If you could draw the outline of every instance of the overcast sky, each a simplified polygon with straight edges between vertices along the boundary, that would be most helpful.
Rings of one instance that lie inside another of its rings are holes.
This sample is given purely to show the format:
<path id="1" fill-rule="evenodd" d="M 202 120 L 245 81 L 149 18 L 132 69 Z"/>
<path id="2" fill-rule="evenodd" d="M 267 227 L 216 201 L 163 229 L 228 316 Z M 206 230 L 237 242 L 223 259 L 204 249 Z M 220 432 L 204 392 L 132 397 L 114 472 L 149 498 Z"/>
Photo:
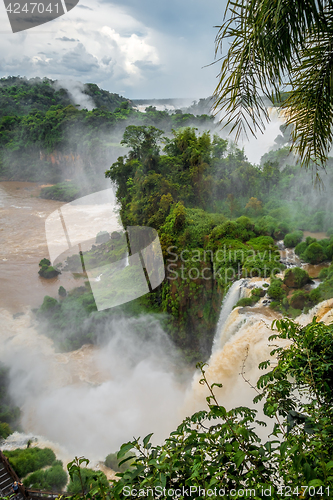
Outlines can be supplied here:
<path id="1" fill-rule="evenodd" d="M 0 76 L 19 75 L 28 77 L 45 76 L 55 80 L 72 79 L 83 83 L 92 82 L 107 90 L 132 98 L 152 98 L 183 97 L 195 99 L 212 95 L 217 81 L 218 65 L 204 67 L 214 61 L 216 26 L 222 22 L 226 0 L 112 0 L 81 0 L 77 6 L 65 15 L 41 26 L 18 33 L 12 33 L 3 2 L 0 3 Z"/>

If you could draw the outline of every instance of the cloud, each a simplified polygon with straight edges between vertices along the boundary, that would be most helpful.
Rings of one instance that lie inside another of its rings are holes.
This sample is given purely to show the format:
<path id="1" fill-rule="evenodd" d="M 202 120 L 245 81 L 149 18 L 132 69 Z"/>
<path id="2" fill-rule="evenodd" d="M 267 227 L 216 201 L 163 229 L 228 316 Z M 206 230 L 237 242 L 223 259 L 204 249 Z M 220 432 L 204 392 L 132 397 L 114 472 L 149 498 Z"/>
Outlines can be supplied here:
<path id="1" fill-rule="evenodd" d="M 76 7 L 83 9 L 87 9 L 91 11 L 93 11 L 93 9 L 85 5 L 80 4 Z"/>
<path id="2" fill-rule="evenodd" d="M 219 67 L 202 68 L 214 60 L 214 38 L 217 31 L 212 28 L 222 17 L 224 3 L 217 0 L 208 0 L 204 3 L 200 0 L 184 0 L 176 5 L 176 0 L 171 0 L 167 3 L 144 0 L 139 4 L 133 0 L 121 0 L 107 1 L 91 0 L 89 7 L 80 4 L 65 15 L 40 27 L 14 34 L 8 32 L 9 25 L 5 12 L 0 17 L 0 32 L 8 30 L 5 34 L 0 34 L 0 76 L 14 75 L 48 77 L 55 79 L 72 78 L 87 82 L 93 82 L 112 92 L 121 93 L 130 98 L 186 97 L 197 98 L 211 95 L 215 85 L 215 77 Z"/>
<path id="3" fill-rule="evenodd" d="M 65 36 L 58 38 L 55 39 L 62 41 L 68 42 L 72 42 L 79 41 L 78 39 L 70 38 L 69 38 Z"/>
<path id="4" fill-rule="evenodd" d="M 60 63 L 63 68 L 69 70 L 74 74 L 89 73 L 94 70 L 99 68 L 99 63 L 97 58 L 88 52 L 85 47 L 82 43 L 78 43 L 76 47 L 68 52 L 60 59 Z"/>

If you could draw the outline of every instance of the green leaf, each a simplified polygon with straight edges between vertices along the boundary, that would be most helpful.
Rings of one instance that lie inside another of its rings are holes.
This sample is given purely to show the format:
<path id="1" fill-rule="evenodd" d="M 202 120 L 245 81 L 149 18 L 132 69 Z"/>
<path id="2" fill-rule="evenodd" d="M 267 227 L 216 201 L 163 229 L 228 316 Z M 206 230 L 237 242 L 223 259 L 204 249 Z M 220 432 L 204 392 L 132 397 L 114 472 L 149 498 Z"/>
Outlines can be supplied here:
<path id="1" fill-rule="evenodd" d="M 238 468 L 244 460 L 246 456 L 244 452 L 240 450 L 236 452 L 234 456 L 234 460 L 237 467 Z"/>
<path id="2" fill-rule="evenodd" d="M 130 442 L 129 443 L 123 444 L 120 449 L 118 453 L 117 454 L 117 458 L 119 459 L 123 457 L 127 452 L 135 447 L 134 444 L 135 443 Z"/>
<path id="3" fill-rule="evenodd" d="M 151 433 L 147 435 L 143 440 L 143 444 L 144 448 L 147 448 L 147 444 L 148 444 L 153 434 L 154 433 Z"/>

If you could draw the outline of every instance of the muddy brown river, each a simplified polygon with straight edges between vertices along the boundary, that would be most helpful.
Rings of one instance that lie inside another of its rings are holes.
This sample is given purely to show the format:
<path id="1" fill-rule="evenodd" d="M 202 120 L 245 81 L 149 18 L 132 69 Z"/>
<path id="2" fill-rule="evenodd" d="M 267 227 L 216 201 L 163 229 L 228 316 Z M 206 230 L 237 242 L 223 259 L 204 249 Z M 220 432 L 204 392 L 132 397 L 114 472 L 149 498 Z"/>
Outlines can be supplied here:
<path id="1" fill-rule="evenodd" d="M 4 308 L 13 313 L 21 312 L 28 306 L 33 308 L 40 306 L 45 295 L 56 296 L 59 286 L 63 285 L 66 289 L 79 285 L 80 280 L 76 280 L 70 273 L 61 274 L 56 278 L 49 280 L 39 277 L 38 272 L 39 268 L 38 264 L 41 259 L 48 256 L 47 244 L 45 234 L 45 220 L 49 214 L 61 206 L 63 202 L 41 199 L 37 197 L 41 186 L 35 183 L 6 181 L 8 182 L 0 182 L 0 307 Z"/>

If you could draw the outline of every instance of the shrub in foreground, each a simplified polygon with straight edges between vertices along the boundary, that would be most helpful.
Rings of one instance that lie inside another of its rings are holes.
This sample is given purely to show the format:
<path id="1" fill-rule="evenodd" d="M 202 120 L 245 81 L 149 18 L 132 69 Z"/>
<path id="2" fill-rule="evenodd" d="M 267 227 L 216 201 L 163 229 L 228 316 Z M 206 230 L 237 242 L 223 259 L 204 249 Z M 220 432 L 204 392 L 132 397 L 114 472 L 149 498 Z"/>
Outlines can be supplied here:
<path id="1" fill-rule="evenodd" d="M 30 473 L 47 466 L 51 465 L 56 459 L 54 452 L 49 448 L 41 449 L 37 447 L 32 448 L 27 448 L 23 449 L 19 448 L 12 451 L 3 451 L 9 460 L 10 464 L 13 468 L 19 477 L 23 477 Z"/>

